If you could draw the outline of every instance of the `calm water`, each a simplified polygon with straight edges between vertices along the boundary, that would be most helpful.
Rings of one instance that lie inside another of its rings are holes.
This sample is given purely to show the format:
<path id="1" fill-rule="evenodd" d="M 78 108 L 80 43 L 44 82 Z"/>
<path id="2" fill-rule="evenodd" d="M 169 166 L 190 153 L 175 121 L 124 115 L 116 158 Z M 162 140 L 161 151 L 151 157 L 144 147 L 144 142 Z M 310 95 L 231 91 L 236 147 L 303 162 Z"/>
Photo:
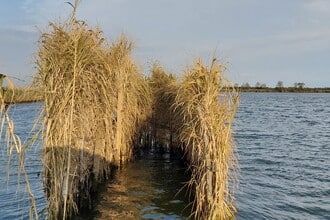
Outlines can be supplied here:
<path id="1" fill-rule="evenodd" d="M 239 180 L 240 185 L 236 193 L 238 213 L 236 219 L 330 219 L 330 94 L 293 94 L 243 93 L 234 126 L 234 131 L 240 168 Z M 180 210 L 187 205 L 182 195 L 175 196 L 175 192 L 182 187 L 182 183 L 186 180 L 181 164 L 167 154 L 152 153 L 140 157 L 133 163 L 118 172 L 112 184 L 106 187 L 93 214 L 96 219 L 105 219 L 110 216 L 125 217 L 129 216 L 133 219 L 137 216 L 146 219 L 185 219 L 189 212 Z M 18 192 L 15 176 L 18 167 L 12 163 L 8 188 L 6 184 L 6 151 L 1 145 L 0 156 L 0 181 L 1 186 L 0 191 L 0 219 L 22 219 L 27 218 L 28 208 L 28 196 L 22 183 Z M 16 128 L 21 136 L 27 137 L 34 119 L 38 113 L 40 105 L 30 104 L 28 105 L 18 105 L 12 109 Z M 42 211 L 45 205 L 42 188 L 41 177 L 38 175 L 41 169 L 39 151 L 35 148 L 31 148 L 27 160 L 33 189 L 37 199 L 39 210 Z M 108 202 L 113 200 L 119 201 L 115 204 Z M 115 208 L 110 212 L 107 207 Z"/>

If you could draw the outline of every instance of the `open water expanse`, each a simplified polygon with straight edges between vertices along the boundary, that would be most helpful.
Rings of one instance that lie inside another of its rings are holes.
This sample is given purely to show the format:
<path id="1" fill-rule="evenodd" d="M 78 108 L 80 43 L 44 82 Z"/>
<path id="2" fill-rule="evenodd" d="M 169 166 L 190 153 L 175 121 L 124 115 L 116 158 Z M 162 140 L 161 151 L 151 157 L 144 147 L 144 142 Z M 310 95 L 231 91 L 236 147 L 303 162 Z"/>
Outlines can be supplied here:
<path id="1" fill-rule="evenodd" d="M 240 173 L 239 177 L 240 185 L 239 192 L 237 193 L 238 219 L 330 219 L 330 94 L 290 94 L 244 93 L 241 97 L 241 102 L 234 126 L 234 130 L 240 167 Z"/>
<path id="2" fill-rule="evenodd" d="M 235 192 L 237 210 L 237 219 L 330 219 L 330 94 L 243 93 L 233 128 L 237 149 L 240 171 L 238 175 L 239 185 Z M 151 152 L 138 158 L 134 163 L 119 171 L 113 181 L 100 196 L 100 200 L 93 215 L 98 219 L 106 219 L 107 215 L 114 214 L 119 218 L 126 206 L 117 206 L 128 201 L 126 214 L 135 218 L 150 219 L 186 219 L 189 213 L 180 210 L 188 204 L 183 197 L 173 195 L 182 187 L 182 183 L 186 180 L 182 167 L 176 158 L 172 158 L 165 154 Z M 14 157 L 8 167 L 7 163 L 7 151 L 4 147 L 2 138 L 0 149 L 0 219 L 28 219 L 29 205 L 29 199 L 21 176 L 19 188 L 16 175 L 18 168 Z M 40 213 L 44 210 L 45 203 L 40 172 L 42 168 L 41 164 L 39 146 L 28 149 L 26 162 L 32 186 Z M 16 130 L 23 140 L 29 136 L 29 132 L 35 119 L 39 113 L 41 103 L 16 105 L 11 107 L 11 114 L 14 120 Z M 105 213 L 106 207 L 115 208 L 112 213 Z M 6 168 L 10 170 L 8 182 Z M 109 202 L 119 200 L 117 205 Z"/>

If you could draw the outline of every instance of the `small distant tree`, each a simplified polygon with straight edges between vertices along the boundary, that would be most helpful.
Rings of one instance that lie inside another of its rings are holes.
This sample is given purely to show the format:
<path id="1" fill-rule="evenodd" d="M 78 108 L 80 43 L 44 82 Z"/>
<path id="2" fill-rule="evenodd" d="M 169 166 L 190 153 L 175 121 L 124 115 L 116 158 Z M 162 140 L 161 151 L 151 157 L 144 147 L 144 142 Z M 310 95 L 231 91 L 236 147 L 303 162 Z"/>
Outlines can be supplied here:
<path id="1" fill-rule="evenodd" d="M 267 85 L 264 83 L 263 83 L 259 86 L 262 88 L 267 88 Z"/>
<path id="2" fill-rule="evenodd" d="M 278 81 L 276 87 L 277 88 L 283 88 L 284 86 L 283 81 Z"/>
<path id="3" fill-rule="evenodd" d="M 295 83 L 294 84 L 294 88 L 299 88 L 300 89 L 304 88 L 305 84 L 306 83 L 300 82 L 299 83 L 297 82 Z"/>
<path id="4" fill-rule="evenodd" d="M 255 85 L 256 88 L 260 88 L 261 86 L 261 85 L 258 81 Z"/>
<path id="5" fill-rule="evenodd" d="M 282 92 L 284 91 L 284 86 L 283 81 L 278 81 L 275 88 L 277 91 Z"/>
<path id="6" fill-rule="evenodd" d="M 249 83 L 244 83 L 243 82 L 242 87 L 246 88 L 250 88 L 250 87 Z"/>
<path id="7" fill-rule="evenodd" d="M 305 85 L 306 84 L 301 82 L 297 84 L 298 88 L 302 89 L 302 87 L 303 89 Z"/>

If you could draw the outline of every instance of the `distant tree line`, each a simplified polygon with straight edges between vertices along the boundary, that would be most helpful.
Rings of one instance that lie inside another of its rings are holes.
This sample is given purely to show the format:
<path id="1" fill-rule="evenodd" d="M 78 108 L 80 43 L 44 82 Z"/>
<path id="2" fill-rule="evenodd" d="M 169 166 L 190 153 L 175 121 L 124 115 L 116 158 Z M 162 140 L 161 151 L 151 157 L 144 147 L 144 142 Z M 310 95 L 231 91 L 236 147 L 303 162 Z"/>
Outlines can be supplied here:
<path id="1" fill-rule="evenodd" d="M 264 83 L 257 82 L 254 87 L 252 86 L 247 82 L 243 83 L 240 87 L 238 83 L 235 84 L 235 87 L 252 88 L 271 88 L 273 87 L 269 87 Z M 295 82 L 292 87 L 295 88 L 303 88 L 305 87 L 305 83 L 301 82 Z M 278 81 L 275 87 L 273 88 L 286 88 L 284 85 L 283 81 Z M 288 88 L 290 87 L 286 87 Z"/>
<path id="2" fill-rule="evenodd" d="M 291 86 L 288 87 L 284 86 L 284 82 L 282 81 L 278 81 L 275 87 L 269 87 L 264 83 L 257 82 L 254 86 L 252 86 L 248 83 L 246 82 L 240 85 L 237 82 L 235 85 L 236 88 L 243 92 L 320 92 L 324 92 L 328 93 L 330 92 L 330 88 L 309 88 L 305 87 L 305 83 L 301 82 L 296 82 Z"/>

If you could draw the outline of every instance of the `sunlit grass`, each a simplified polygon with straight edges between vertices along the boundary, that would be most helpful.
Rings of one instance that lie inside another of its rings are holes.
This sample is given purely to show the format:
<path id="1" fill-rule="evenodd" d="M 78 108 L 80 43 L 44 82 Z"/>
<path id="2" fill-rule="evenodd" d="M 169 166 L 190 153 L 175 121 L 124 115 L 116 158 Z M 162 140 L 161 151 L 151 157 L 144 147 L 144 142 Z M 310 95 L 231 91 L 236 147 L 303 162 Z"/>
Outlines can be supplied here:
<path id="1" fill-rule="evenodd" d="M 113 44 L 106 41 L 100 28 L 91 28 L 85 22 L 76 19 L 76 11 L 79 1 L 76 1 L 72 15 L 68 20 L 62 23 L 49 23 L 49 30 L 41 34 L 36 63 L 38 72 L 35 78 L 36 90 L 9 88 L 7 92 L 7 98 L 1 93 L 2 126 L 7 121 L 10 150 L 20 154 L 23 149 L 19 138 L 14 131 L 14 126 L 8 117 L 6 104 L 25 99 L 35 100 L 41 98 L 44 102 L 42 116 L 43 161 L 45 169 L 43 173 L 49 219 L 67 219 L 78 213 L 81 208 L 91 208 L 93 187 L 108 178 L 111 173 L 111 166 L 121 166 L 133 158 L 133 150 L 142 144 L 156 147 L 167 147 L 173 150 L 182 149 L 191 175 L 189 185 L 194 199 L 192 216 L 197 219 L 231 219 L 236 211 L 233 202 L 234 198 L 229 189 L 229 182 L 234 176 L 235 159 L 231 128 L 238 100 L 237 92 L 223 76 L 224 67 L 214 59 L 208 68 L 199 60 L 190 68 L 186 70 L 182 80 L 176 78 L 159 65 L 153 65 L 150 77 L 145 78 L 132 56 L 133 45 L 125 36 L 121 36 Z M 31 193 L 32 213 L 36 212 L 33 195 Z M 27 98 L 29 90 L 31 98 Z"/>
<path id="2" fill-rule="evenodd" d="M 104 180 L 110 173 L 110 165 L 113 164 L 118 166 L 131 158 L 132 152 L 132 143 L 139 127 L 148 116 L 150 109 L 150 91 L 131 55 L 132 44 L 123 36 L 109 46 L 99 29 L 88 27 L 83 21 L 77 21 L 74 14 L 70 20 L 61 24 L 50 23 L 50 31 L 42 34 L 37 61 L 38 69 L 37 82 L 43 89 L 44 96 L 43 147 L 44 174 L 46 191 L 48 203 L 48 212 L 51 219 L 67 218 L 77 213 L 85 202 L 90 209 L 91 199 L 91 184 Z"/>
<path id="3" fill-rule="evenodd" d="M 231 171 L 235 164 L 234 151 L 234 146 L 231 134 L 231 126 L 234 116 L 238 99 L 237 94 L 223 75 L 223 66 L 214 60 L 209 67 L 205 66 L 199 59 L 191 68 L 186 71 L 183 80 L 178 89 L 174 107 L 179 114 L 179 119 L 182 123 L 180 130 L 180 139 L 184 144 L 184 150 L 189 161 L 192 174 L 190 184 L 195 196 L 194 207 L 194 217 L 197 219 L 228 219 L 233 218 L 235 212 L 235 208 L 233 204 L 233 197 L 229 190 L 229 180 L 235 175 Z"/>

